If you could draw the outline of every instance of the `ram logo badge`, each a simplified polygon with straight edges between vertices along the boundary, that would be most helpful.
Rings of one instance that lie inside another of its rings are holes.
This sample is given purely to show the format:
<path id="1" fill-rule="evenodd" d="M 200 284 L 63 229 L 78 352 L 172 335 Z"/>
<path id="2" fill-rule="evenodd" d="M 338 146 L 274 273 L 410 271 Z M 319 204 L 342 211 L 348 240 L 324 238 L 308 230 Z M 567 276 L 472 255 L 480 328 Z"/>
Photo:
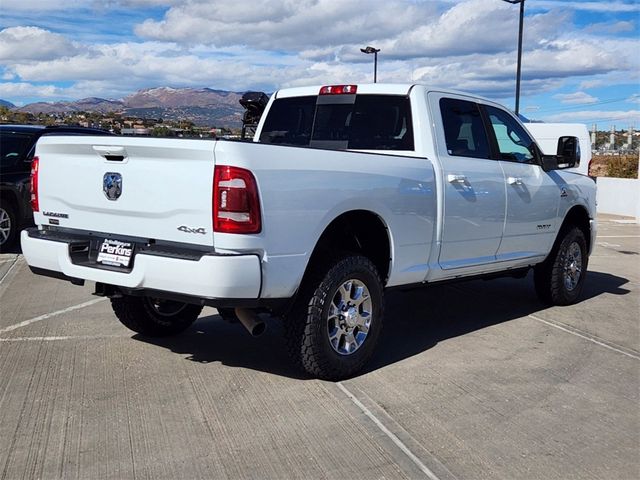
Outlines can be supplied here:
<path id="1" fill-rule="evenodd" d="M 121 196 L 122 192 L 122 175 L 118 173 L 114 172 L 106 172 L 103 177 L 103 191 L 108 200 L 115 201 Z"/>
<path id="2" fill-rule="evenodd" d="M 179 227 L 176 229 L 182 232 L 187 233 L 206 234 L 206 229 L 202 227 L 196 228 L 191 228 L 183 225 Z"/>

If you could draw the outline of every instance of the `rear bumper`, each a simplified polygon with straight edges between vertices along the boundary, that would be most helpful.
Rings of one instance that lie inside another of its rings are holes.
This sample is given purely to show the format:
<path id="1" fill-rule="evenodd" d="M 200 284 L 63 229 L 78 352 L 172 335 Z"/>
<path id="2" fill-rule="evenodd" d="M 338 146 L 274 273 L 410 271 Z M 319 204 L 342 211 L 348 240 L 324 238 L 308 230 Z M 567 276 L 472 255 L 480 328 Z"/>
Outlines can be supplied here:
<path id="1" fill-rule="evenodd" d="M 23 254 L 29 266 L 38 273 L 49 272 L 49 276 L 58 276 L 62 278 L 87 280 L 115 286 L 128 290 L 144 290 L 165 292 L 204 299 L 259 299 L 262 279 L 260 260 L 257 255 L 219 255 L 205 254 L 192 259 L 169 257 L 141 252 L 136 254 L 133 268 L 126 272 L 75 264 L 71 260 L 69 242 L 65 241 L 45 239 L 37 229 L 29 229 L 21 232 L 21 242 Z"/>

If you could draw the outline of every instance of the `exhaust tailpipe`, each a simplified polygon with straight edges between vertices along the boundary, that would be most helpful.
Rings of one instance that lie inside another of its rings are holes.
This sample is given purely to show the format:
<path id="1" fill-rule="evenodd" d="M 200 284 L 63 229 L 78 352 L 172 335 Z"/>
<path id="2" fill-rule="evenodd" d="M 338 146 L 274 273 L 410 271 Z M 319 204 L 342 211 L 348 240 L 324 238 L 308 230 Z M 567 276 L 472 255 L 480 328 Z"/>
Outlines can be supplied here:
<path id="1" fill-rule="evenodd" d="M 266 325 L 264 321 L 260 318 L 254 310 L 245 308 L 235 308 L 235 313 L 239 321 L 252 336 L 257 337 L 263 334 L 266 329 Z"/>

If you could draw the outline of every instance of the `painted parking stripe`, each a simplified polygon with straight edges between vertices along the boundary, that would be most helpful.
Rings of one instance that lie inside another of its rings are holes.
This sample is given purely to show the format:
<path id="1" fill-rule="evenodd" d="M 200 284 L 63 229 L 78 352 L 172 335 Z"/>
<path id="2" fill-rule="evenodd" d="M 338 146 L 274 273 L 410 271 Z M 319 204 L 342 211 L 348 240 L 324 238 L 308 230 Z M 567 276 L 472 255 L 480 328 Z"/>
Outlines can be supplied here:
<path id="1" fill-rule="evenodd" d="M 640 360 L 640 355 L 635 354 L 621 349 L 599 340 L 587 334 L 581 333 L 572 328 L 568 328 L 556 322 L 546 320 L 530 314 L 529 317 L 535 320 L 557 329 L 581 338 L 598 345 L 629 357 Z"/>
<path id="2" fill-rule="evenodd" d="M 9 268 L 5 274 L 0 279 L 0 284 L 5 280 L 16 266 L 18 263 L 19 257 L 15 257 L 17 258 L 9 260 L 5 262 L 2 263 L 8 263 L 6 262 L 12 261 L 13 263 Z"/>
<path id="3" fill-rule="evenodd" d="M 376 426 L 404 453 L 408 456 L 411 461 L 431 480 L 440 480 L 402 441 L 394 434 L 352 393 L 340 382 L 337 382 L 336 385 L 369 419 L 373 421 Z"/>
<path id="4" fill-rule="evenodd" d="M 82 340 L 98 340 L 120 338 L 131 338 L 131 335 L 122 334 L 124 335 L 92 335 L 70 336 L 50 336 L 26 337 L 0 338 L 0 342 L 8 343 L 15 342 L 50 342 L 59 341 Z"/>
<path id="5" fill-rule="evenodd" d="M 44 320 L 73 311 L 94 305 L 98 303 L 106 300 L 106 298 L 98 298 L 89 301 L 60 310 L 42 315 L 28 320 L 23 321 L 19 323 L 0 329 L 0 334 L 15 330 L 29 325 Z"/>

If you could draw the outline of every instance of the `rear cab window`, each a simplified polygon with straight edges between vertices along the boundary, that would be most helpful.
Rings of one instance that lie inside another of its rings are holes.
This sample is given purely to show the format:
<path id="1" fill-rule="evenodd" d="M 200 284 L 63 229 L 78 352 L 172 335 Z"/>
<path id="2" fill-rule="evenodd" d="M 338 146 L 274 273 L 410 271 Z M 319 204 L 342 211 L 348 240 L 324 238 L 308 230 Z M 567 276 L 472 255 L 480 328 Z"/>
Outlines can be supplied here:
<path id="1" fill-rule="evenodd" d="M 260 137 L 260 142 L 265 143 L 334 149 L 373 150 L 414 150 L 413 130 L 409 97 L 404 95 L 357 94 L 348 95 L 308 96 L 276 99 L 268 113 Z"/>

